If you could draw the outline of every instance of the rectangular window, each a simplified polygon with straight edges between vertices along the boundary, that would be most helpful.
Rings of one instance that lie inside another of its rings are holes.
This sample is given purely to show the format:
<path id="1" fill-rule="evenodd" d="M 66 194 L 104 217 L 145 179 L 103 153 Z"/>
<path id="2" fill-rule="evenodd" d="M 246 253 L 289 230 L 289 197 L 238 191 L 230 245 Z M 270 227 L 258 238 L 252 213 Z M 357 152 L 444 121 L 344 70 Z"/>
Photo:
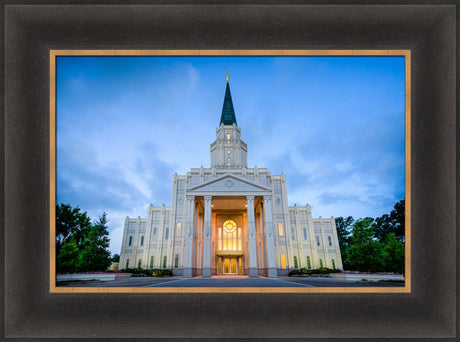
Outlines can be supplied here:
<path id="1" fill-rule="evenodd" d="M 284 236 L 283 226 L 281 222 L 278 223 L 279 236 Z"/>
<path id="2" fill-rule="evenodd" d="M 305 228 L 303 228 L 303 231 L 304 239 L 307 240 L 307 229 Z"/>
<path id="3" fill-rule="evenodd" d="M 128 246 L 131 246 L 132 244 L 132 235 L 131 237 L 130 235 L 129 240 Z"/>
<path id="4" fill-rule="evenodd" d="M 329 247 L 330 246 L 332 246 L 332 241 L 331 236 L 328 236 Z"/>
<path id="5" fill-rule="evenodd" d="M 174 267 L 177 268 L 178 268 L 179 262 L 179 256 L 177 253 L 175 256 L 175 263 Z"/>
<path id="6" fill-rule="evenodd" d="M 320 261 L 320 268 L 323 268 L 323 263 L 322 259 L 318 260 Z"/>
<path id="7" fill-rule="evenodd" d="M 320 241 L 319 236 L 316 236 L 317 244 L 317 246 L 320 246 Z"/>
<path id="8" fill-rule="evenodd" d="M 291 239 L 294 240 L 295 240 L 295 232 L 294 228 L 291 228 Z"/>
<path id="9" fill-rule="evenodd" d="M 176 230 L 176 236 L 181 236 L 181 223 L 180 221 L 177 225 Z"/>
<path id="10" fill-rule="evenodd" d="M 219 227 L 218 230 L 218 250 L 222 250 L 222 228 Z"/>
<path id="11" fill-rule="evenodd" d="M 297 257 L 295 256 L 293 257 L 294 263 L 294 268 L 298 269 L 296 268 L 298 268 L 298 264 Z"/>
<path id="12" fill-rule="evenodd" d="M 310 269 L 311 269 L 311 263 L 310 258 L 311 257 L 307 256 L 307 268 Z"/>
<path id="13" fill-rule="evenodd" d="M 242 230 L 241 227 L 238 227 L 238 250 L 242 250 L 242 232 L 241 234 Z"/>
<path id="14" fill-rule="evenodd" d="M 286 267 L 286 259 L 285 254 L 281 254 L 281 268 L 285 269 Z"/>
<path id="15" fill-rule="evenodd" d="M 154 264 L 154 256 L 151 256 L 150 263 L 150 269 L 152 269 Z"/>
<path id="16" fill-rule="evenodd" d="M 142 263 L 141 259 L 139 259 L 138 264 L 138 268 L 141 268 L 141 261 Z"/>
<path id="17" fill-rule="evenodd" d="M 166 268 L 167 260 L 167 256 L 164 256 L 163 261 L 163 268 Z"/>
<path id="18" fill-rule="evenodd" d="M 126 264 L 126 269 L 130 268 L 129 267 L 129 259 L 127 259 Z"/>
<path id="19" fill-rule="evenodd" d="M 144 236 L 141 237 L 141 241 L 140 245 L 143 246 L 144 242 Z"/>
<path id="20" fill-rule="evenodd" d="M 166 228 L 165 233 L 165 239 L 166 241 L 169 237 L 169 228 Z"/>
<path id="21" fill-rule="evenodd" d="M 157 228 L 154 228 L 153 231 L 153 240 L 156 240 L 157 238 Z"/>
<path id="22" fill-rule="evenodd" d="M 336 269 L 335 262 L 333 258 L 332 260 L 332 264 L 334 271 Z"/>

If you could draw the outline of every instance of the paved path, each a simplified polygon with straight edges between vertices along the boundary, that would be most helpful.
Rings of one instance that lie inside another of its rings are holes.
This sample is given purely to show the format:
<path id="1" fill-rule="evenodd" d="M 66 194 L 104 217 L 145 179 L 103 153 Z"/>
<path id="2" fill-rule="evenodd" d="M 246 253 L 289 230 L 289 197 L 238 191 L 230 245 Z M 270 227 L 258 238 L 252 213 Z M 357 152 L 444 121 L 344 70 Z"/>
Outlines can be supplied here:
<path id="1" fill-rule="evenodd" d="M 287 280 L 294 283 L 305 284 L 315 287 L 404 287 L 404 283 L 378 282 L 373 282 L 351 281 L 341 280 L 324 277 L 280 277 L 277 279 L 283 280 Z"/>
<path id="2" fill-rule="evenodd" d="M 250 278 L 247 276 L 215 276 L 208 278 L 197 277 L 186 279 L 179 276 L 173 277 L 134 277 L 126 279 L 103 282 L 72 282 L 56 285 L 59 286 L 84 287 L 387 287 L 404 286 L 404 283 L 378 283 L 366 282 L 346 281 L 327 278 L 297 277 L 288 277 L 268 278 L 264 277 L 254 278 Z"/>
<path id="3" fill-rule="evenodd" d="M 290 281 L 283 280 L 276 278 L 268 278 L 262 277 L 256 278 L 252 278 L 245 276 L 213 276 L 215 277 L 207 278 L 198 277 L 187 279 L 180 279 L 165 283 L 160 283 L 149 285 L 151 287 L 308 287 L 311 285 L 290 282 Z"/>

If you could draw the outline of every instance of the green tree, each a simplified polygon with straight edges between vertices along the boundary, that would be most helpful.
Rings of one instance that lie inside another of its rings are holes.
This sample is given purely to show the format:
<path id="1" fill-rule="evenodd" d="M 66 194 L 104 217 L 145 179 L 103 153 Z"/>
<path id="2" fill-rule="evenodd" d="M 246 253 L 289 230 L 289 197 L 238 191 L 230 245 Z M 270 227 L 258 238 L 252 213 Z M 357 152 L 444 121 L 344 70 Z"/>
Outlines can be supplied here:
<path id="1" fill-rule="evenodd" d="M 59 256 L 61 248 L 73 238 L 75 243 L 78 245 L 82 242 L 83 237 L 90 227 L 91 225 L 91 220 L 86 212 L 81 212 L 79 207 L 72 208 L 70 204 L 61 204 L 56 206 L 56 255 Z"/>
<path id="2" fill-rule="evenodd" d="M 390 212 L 390 217 L 393 223 L 393 231 L 395 234 L 396 238 L 400 241 L 404 242 L 405 240 L 405 200 L 403 199 L 398 202 L 394 205 L 394 209 Z"/>
<path id="3" fill-rule="evenodd" d="M 385 214 L 375 219 L 375 235 L 378 240 L 382 242 L 386 239 L 387 235 L 391 232 L 392 228 L 392 223 L 389 214 Z"/>
<path id="4" fill-rule="evenodd" d="M 64 273 L 71 272 L 75 272 L 78 266 L 79 249 L 75 239 L 71 239 L 71 240 L 63 245 L 57 257 L 57 262 L 56 264 L 57 272 Z"/>
<path id="5" fill-rule="evenodd" d="M 109 245 L 107 219 L 106 213 L 102 213 L 104 214 L 93 224 L 85 235 L 82 243 L 80 253 L 78 259 L 78 267 L 79 271 L 87 272 L 90 271 L 104 271 L 110 266 L 111 262 L 110 252 L 107 249 Z"/>
<path id="6" fill-rule="evenodd" d="M 78 206 L 74 208 L 68 204 L 61 204 L 56 206 L 56 268 L 57 272 L 96 271 L 104 271 L 111 263 L 110 253 L 107 249 L 109 245 L 107 221 L 107 217 L 105 213 L 95 222 L 92 224 L 90 218 L 86 212 L 82 212 Z"/>
<path id="7" fill-rule="evenodd" d="M 394 233 L 396 238 L 400 241 L 405 242 L 405 199 L 399 201 L 394 205 L 393 209 L 389 214 L 385 214 L 375 219 L 376 232 L 376 236 L 380 242 L 384 242 L 390 233 Z"/>
<path id="8" fill-rule="evenodd" d="M 374 239 L 374 235 L 375 233 L 372 218 L 358 219 L 353 225 L 351 243 L 346 249 L 346 254 L 348 262 L 351 268 L 356 271 L 375 272 L 384 271 L 383 248 L 382 244 Z"/>
<path id="9" fill-rule="evenodd" d="M 398 240 L 395 233 L 392 232 L 387 235 L 383 249 L 383 254 L 385 269 L 385 271 L 399 273 L 404 273 L 405 259 L 405 248 L 404 243 Z"/>
<path id="10" fill-rule="evenodd" d="M 340 250 L 341 252 L 342 261 L 344 269 L 350 269 L 350 266 L 348 262 L 346 252 L 345 254 L 346 249 L 351 242 L 351 235 L 352 226 L 354 222 L 354 218 L 351 216 L 345 218 L 341 217 L 336 217 L 335 219 Z"/>
<path id="11" fill-rule="evenodd" d="M 120 258 L 120 255 L 118 254 L 114 254 L 112 257 L 111 261 L 114 263 L 118 263 Z"/>

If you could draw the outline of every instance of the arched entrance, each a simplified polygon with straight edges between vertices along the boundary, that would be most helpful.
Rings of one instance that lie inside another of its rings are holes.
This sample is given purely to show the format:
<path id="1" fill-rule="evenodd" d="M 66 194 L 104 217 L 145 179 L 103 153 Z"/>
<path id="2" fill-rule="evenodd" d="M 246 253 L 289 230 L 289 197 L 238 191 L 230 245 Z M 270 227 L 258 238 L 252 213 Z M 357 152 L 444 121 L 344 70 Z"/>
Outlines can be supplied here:
<path id="1" fill-rule="evenodd" d="M 243 255 L 244 257 L 243 244 L 243 227 L 237 225 L 235 219 L 226 219 L 225 221 L 219 220 L 222 223 L 217 226 L 217 255 L 218 259 L 217 266 L 217 274 L 224 275 L 233 275 L 244 274 Z"/>

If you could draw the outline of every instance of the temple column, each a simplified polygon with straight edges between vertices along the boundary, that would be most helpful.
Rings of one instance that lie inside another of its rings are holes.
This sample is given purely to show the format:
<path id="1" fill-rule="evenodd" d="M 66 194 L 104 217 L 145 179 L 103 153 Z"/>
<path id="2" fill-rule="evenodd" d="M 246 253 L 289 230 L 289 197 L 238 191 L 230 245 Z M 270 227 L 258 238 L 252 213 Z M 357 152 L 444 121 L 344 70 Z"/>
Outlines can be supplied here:
<path id="1" fill-rule="evenodd" d="M 212 235 L 211 216 L 211 208 L 212 196 L 204 196 L 204 203 L 205 201 L 204 210 L 204 216 L 203 239 L 203 264 L 202 277 L 211 277 L 211 239 Z"/>
<path id="2" fill-rule="evenodd" d="M 193 275 L 192 269 L 193 265 L 193 248 L 194 226 L 193 224 L 194 222 L 195 196 L 191 195 L 186 195 L 186 208 L 187 212 L 186 223 L 185 246 L 184 259 L 184 267 L 183 276 L 186 278 L 191 278 Z"/>
<path id="3" fill-rule="evenodd" d="M 249 277 L 258 277 L 257 255 L 256 244 L 256 233 L 254 211 L 254 196 L 246 196 L 247 200 L 247 214 L 248 228 L 247 228 L 249 248 Z"/>
<path id="4" fill-rule="evenodd" d="M 272 218 L 272 196 L 270 195 L 263 196 L 264 203 L 265 225 L 264 229 L 266 254 L 267 260 L 268 277 L 277 277 L 277 272 L 275 258 L 275 253 L 274 234 Z"/>

